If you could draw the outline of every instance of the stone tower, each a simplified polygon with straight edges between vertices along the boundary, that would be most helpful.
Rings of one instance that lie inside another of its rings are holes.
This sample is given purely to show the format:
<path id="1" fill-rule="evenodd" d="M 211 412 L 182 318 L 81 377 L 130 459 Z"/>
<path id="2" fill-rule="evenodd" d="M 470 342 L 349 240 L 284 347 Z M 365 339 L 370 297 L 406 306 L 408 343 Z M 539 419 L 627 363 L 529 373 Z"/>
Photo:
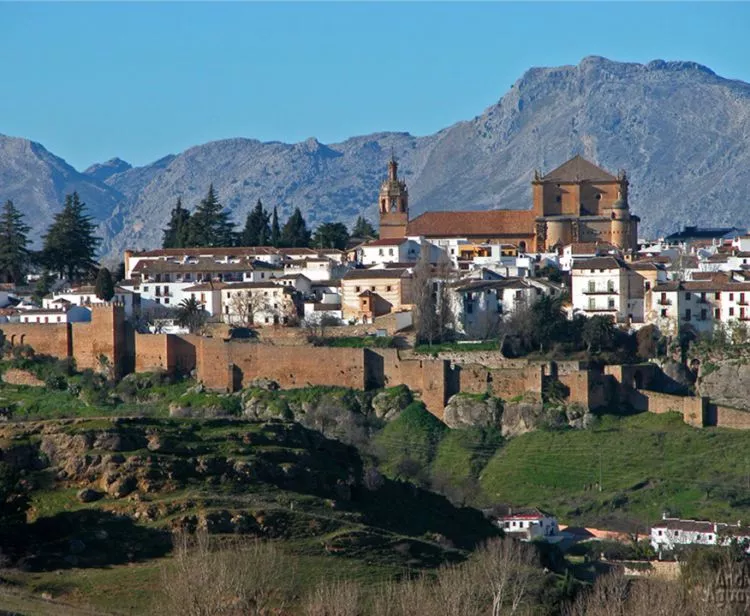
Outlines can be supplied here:
<path id="1" fill-rule="evenodd" d="M 404 238 L 408 221 L 408 192 L 405 181 L 398 179 L 398 164 L 393 154 L 388 164 L 388 177 L 381 185 L 379 196 L 380 230 L 380 238 L 385 239 Z"/>
<path id="2" fill-rule="evenodd" d="M 612 204 L 611 209 L 610 238 L 611 243 L 621 249 L 626 250 L 631 249 L 635 239 L 632 232 L 628 200 L 628 187 L 629 183 L 626 175 L 624 172 L 619 175 L 620 187 L 617 200 Z"/>

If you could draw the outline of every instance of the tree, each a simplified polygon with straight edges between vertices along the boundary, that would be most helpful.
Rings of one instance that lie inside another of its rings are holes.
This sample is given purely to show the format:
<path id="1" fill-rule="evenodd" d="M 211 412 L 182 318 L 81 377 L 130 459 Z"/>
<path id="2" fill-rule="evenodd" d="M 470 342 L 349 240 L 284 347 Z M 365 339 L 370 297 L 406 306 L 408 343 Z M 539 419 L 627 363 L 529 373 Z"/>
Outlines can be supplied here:
<path id="1" fill-rule="evenodd" d="M 586 346 L 589 353 L 594 353 L 612 348 L 617 334 L 612 317 L 600 315 L 594 315 L 585 322 L 581 333 L 582 341 Z"/>
<path id="2" fill-rule="evenodd" d="M 267 246 L 271 238 L 271 230 L 269 226 L 270 215 L 263 207 L 261 200 L 259 199 L 256 205 L 248 214 L 244 228 L 241 234 L 241 244 L 244 246 Z"/>
<path id="3" fill-rule="evenodd" d="M 310 232 L 299 208 L 295 208 L 294 212 L 289 218 L 282 229 L 281 240 L 282 245 L 288 247 L 305 247 L 309 246 L 310 240 Z"/>
<path id="4" fill-rule="evenodd" d="M 191 217 L 190 213 L 187 209 L 183 208 L 181 199 L 179 196 L 174 209 L 172 209 L 170 219 L 166 229 L 163 232 L 162 248 L 180 248 L 188 246 L 190 231 L 190 225 Z"/>
<path id="5" fill-rule="evenodd" d="M 188 238 L 188 246 L 197 247 L 222 247 L 231 246 L 234 242 L 234 226 L 229 217 L 229 213 L 224 210 L 215 193 L 212 183 L 207 194 L 200 202 L 190 219 Z"/>
<path id="6" fill-rule="evenodd" d="M 562 297 L 559 296 L 555 297 L 545 294 L 532 304 L 530 308 L 532 320 L 532 329 L 534 333 L 534 345 L 541 351 L 548 349 L 552 343 L 560 341 L 562 334 L 566 331 L 567 319 L 565 314 L 562 309 Z"/>
<path id="7" fill-rule="evenodd" d="M 86 206 L 80 199 L 78 194 L 75 192 L 66 196 L 65 203 L 61 212 L 55 215 L 53 222 L 43 239 L 43 263 L 52 271 L 58 272 L 61 277 L 65 277 L 70 281 L 78 281 L 89 275 L 96 269 L 95 252 L 101 240 L 94 235 L 96 227 L 92 219 L 86 212 Z"/>
<path id="8" fill-rule="evenodd" d="M 32 297 L 36 303 L 40 303 L 44 297 L 50 293 L 54 279 L 54 278 L 45 268 L 36 283 Z"/>
<path id="9" fill-rule="evenodd" d="M 29 252 L 27 248 L 29 241 L 27 235 L 31 227 L 23 223 L 23 216 L 9 199 L 5 204 L 0 215 L 0 281 L 12 282 L 18 284 L 23 280 L 25 271 L 29 258 Z"/>
<path id="10" fill-rule="evenodd" d="M 270 240 L 271 246 L 275 247 L 279 247 L 281 240 L 281 232 L 279 224 L 277 208 L 278 207 L 274 206 L 271 222 L 270 235 Z"/>
<path id="11" fill-rule="evenodd" d="M 364 216 L 360 215 L 357 220 L 352 230 L 351 235 L 353 237 L 364 239 L 369 238 L 376 238 L 378 235 L 376 230 Z"/>
<path id="12" fill-rule="evenodd" d="M 26 514 L 29 504 L 28 492 L 17 471 L 9 464 L 5 462 L 0 462 L 0 534 L 9 534 L 18 526 L 26 522 Z"/>
<path id="13" fill-rule="evenodd" d="M 187 328 L 191 334 L 199 331 L 203 326 L 207 319 L 207 314 L 202 305 L 195 297 L 183 299 L 178 306 L 176 317 L 176 321 L 179 326 Z"/>
<path id="14" fill-rule="evenodd" d="M 115 291 L 113 280 L 110 271 L 105 267 L 101 267 L 98 272 L 95 285 L 95 291 L 96 297 L 104 301 L 109 302 L 114 297 Z"/>
<path id="15" fill-rule="evenodd" d="M 255 323 L 255 318 L 257 314 L 270 312 L 270 305 L 267 297 L 260 292 L 247 291 L 237 291 L 232 294 L 229 302 L 232 324 L 237 326 L 251 328 Z"/>
<path id="16" fill-rule="evenodd" d="M 451 309 L 450 292 L 447 284 L 452 276 L 452 269 L 450 261 L 443 254 L 434 268 L 429 259 L 430 251 L 423 247 L 419 260 L 413 270 L 412 287 L 414 310 L 414 322 L 418 342 L 429 344 L 446 340 L 451 336 L 454 330 L 454 317 Z"/>
<path id="17" fill-rule="evenodd" d="M 342 250 L 346 248 L 349 238 L 349 234 L 344 224 L 339 222 L 332 223 L 324 223 L 317 228 L 313 237 L 312 244 L 315 248 L 332 248 Z"/>

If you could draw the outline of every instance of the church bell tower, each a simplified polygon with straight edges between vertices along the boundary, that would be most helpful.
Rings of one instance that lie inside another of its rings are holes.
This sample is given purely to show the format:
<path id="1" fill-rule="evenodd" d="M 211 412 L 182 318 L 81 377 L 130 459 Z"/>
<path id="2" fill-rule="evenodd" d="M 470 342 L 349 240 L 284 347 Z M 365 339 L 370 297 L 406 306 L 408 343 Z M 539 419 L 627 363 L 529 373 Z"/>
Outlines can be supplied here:
<path id="1" fill-rule="evenodd" d="M 388 177 L 381 185 L 379 196 L 380 232 L 380 239 L 393 239 L 405 237 L 408 220 L 408 192 L 405 181 L 398 179 L 398 164 L 393 154 L 388 164 Z"/>

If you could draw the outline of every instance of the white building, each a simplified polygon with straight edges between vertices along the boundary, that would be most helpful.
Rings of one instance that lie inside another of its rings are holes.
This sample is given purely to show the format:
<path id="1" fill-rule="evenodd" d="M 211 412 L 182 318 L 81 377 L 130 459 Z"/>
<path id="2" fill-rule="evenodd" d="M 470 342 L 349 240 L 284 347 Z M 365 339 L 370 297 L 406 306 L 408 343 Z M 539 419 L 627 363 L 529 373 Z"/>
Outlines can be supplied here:
<path id="1" fill-rule="evenodd" d="M 85 322 L 91 321 L 91 310 L 83 306 L 73 306 L 66 303 L 61 303 L 60 307 L 52 308 L 40 308 L 28 310 L 19 313 L 19 323 L 50 324 Z"/>
<path id="2" fill-rule="evenodd" d="M 394 239 L 380 239 L 374 240 L 362 245 L 357 248 L 357 257 L 359 262 L 364 265 L 373 265 L 387 263 L 401 263 L 416 262 L 420 257 L 422 246 L 420 242 L 414 239 L 402 238 L 396 238 Z"/>
<path id="3" fill-rule="evenodd" d="M 50 309 L 60 307 L 61 302 L 66 302 L 72 306 L 88 306 L 107 303 L 96 296 L 96 291 L 94 285 L 87 285 L 73 288 L 62 289 L 51 294 L 42 300 L 43 308 Z M 116 286 L 114 290 L 115 294 L 110 301 L 119 303 L 123 305 L 126 317 L 132 317 L 139 307 L 140 301 L 140 296 L 129 289 L 124 288 L 120 286 Z"/>
<path id="4" fill-rule="evenodd" d="M 156 305 L 174 309 L 183 301 L 200 291 L 191 290 L 196 286 L 205 283 L 224 283 L 261 282 L 284 275 L 283 268 L 278 265 L 228 254 L 219 257 L 187 256 L 179 260 L 175 258 L 140 259 L 132 269 L 132 278 L 121 282 L 119 287 L 140 294 L 141 305 L 144 310 Z M 211 315 L 215 306 L 210 302 L 206 302 L 206 309 Z"/>
<path id="5" fill-rule="evenodd" d="M 670 281 L 653 286 L 651 302 L 654 310 L 649 315 L 649 320 L 657 325 L 661 331 L 667 334 L 674 335 L 688 324 L 698 332 L 710 332 L 719 324 L 729 327 L 733 324 L 750 325 L 750 283 L 739 273 L 718 273 L 704 279 L 688 281 Z"/>
<path id="6" fill-rule="evenodd" d="M 280 284 L 274 281 L 232 283 L 221 290 L 222 316 L 225 322 L 232 325 L 247 326 L 288 325 L 296 324 L 299 318 L 301 310 L 301 303 L 300 294 L 289 285 Z"/>
<path id="7" fill-rule="evenodd" d="M 739 524 L 714 523 L 709 521 L 687 520 L 676 518 L 669 518 L 665 514 L 660 522 L 653 525 L 651 529 L 651 545 L 657 552 L 672 551 L 677 547 L 689 545 L 722 546 L 728 545 L 734 540 L 740 543 L 750 542 L 750 528 L 743 527 Z M 750 552 L 750 547 L 746 547 L 746 551 Z"/>
<path id="8" fill-rule="evenodd" d="M 510 510 L 508 514 L 501 517 L 496 522 L 506 535 L 515 536 L 523 540 L 530 541 L 536 539 L 550 539 L 559 536 L 560 532 L 557 520 L 553 515 L 536 508 L 521 508 Z"/>
<path id="9" fill-rule="evenodd" d="M 461 281 L 452 287 L 453 308 L 458 332 L 471 339 L 482 339 L 495 334 L 501 322 L 509 317 L 520 308 L 530 306 L 542 296 L 558 296 L 563 293 L 561 286 L 542 279 L 510 278 L 497 280 L 483 280 Z"/>
<path id="10" fill-rule="evenodd" d="M 589 317 L 596 315 L 611 316 L 616 323 L 638 324 L 644 322 L 644 296 L 646 279 L 622 260 L 612 255 L 574 262 L 571 274 L 571 301 L 574 313 L 581 313 Z"/>
<path id="11" fill-rule="evenodd" d="M 576 242 L 570 244 L 564 245 L 561 250 L 559 259 L 560 269 L 565 272 L 571 271 L 575 261 L 586 260 L 596 257 L 609 255 L 620 256 L 622 252 L 611 244 L 607 242 Z"/>

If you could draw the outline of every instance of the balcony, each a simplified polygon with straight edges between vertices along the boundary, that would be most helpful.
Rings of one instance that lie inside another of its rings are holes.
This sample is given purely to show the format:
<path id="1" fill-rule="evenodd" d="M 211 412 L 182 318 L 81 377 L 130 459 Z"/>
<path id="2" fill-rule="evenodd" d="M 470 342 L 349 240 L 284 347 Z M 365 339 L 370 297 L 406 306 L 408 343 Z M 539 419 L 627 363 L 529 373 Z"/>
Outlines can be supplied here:
<path id="1" fill-rule="evenodd" d="M 615 307 L 609 308 L 592 308 L 588 307 L 590 308 L 585 308 L 584 307 L 583 312 L 590 313 L 597 313 L 601 312 L 612 313 L 617 313 L 618 311 L 619 310 Z"/>
<path id="2" fill-rule="evenodd" d="M 736 303 L 737 305 L 742 306 L 746 306 L 750 305 L 750 304 L 747 299 L 739 299 Z"/>
<path id="3" fill-rule="evenodd" d="M 584 289 L 583 292 L 584 295 L 615 295 L 619 294 L 617 290 L 613 289 L 601 290 L 603 289 Z"/>

